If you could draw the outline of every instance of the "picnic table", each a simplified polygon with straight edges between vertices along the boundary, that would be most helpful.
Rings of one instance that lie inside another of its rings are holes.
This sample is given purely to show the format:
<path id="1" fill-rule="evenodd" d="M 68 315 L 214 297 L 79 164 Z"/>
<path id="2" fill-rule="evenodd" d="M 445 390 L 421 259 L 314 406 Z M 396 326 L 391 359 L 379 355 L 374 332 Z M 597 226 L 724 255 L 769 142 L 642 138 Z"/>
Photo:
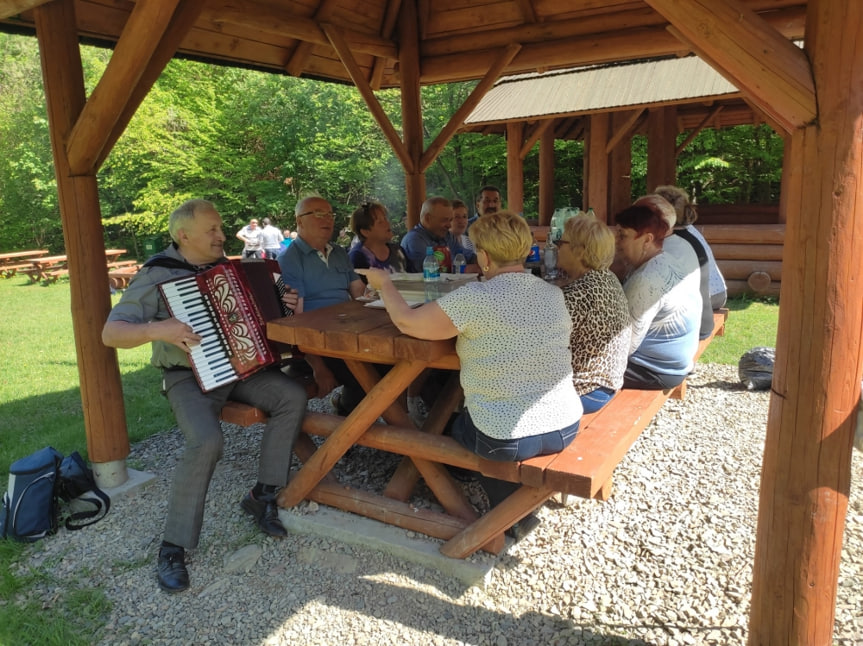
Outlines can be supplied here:
<path id="1" fill-rule="evenodd" d="M 46 284 L 56 282 L 60 276 L 68 275 L 68 259 L 66 255 L 57 255 L 53 256 L 46 256 L 29 259 L 30 268 L 24 270 L 28 275 L 32 283 L 41 282 Z M 109 269 L 133 265 L 138 262 L 133 260 L 118 261 L 119 257 L 128 251 L 124 249 L 105 249 L 106 264 Z"/>
<path id="2" fill-rule="evenodd" d="M 665 391 L 621 390 L 601 411 L 584 416 L 577 439 L 562 452 L 518 462 L 495 462 L 481 458 L 442 433 L 447 421 L 463 395 L 458 382 L 459 359 L 455 352 L 455 339 L 425 341 L 398 332 L 385 310 L 369 308 L 356 300 L 268 322 L 268 338 L 299 347 L 303 353 L 342 358 L 368 394 L 348 417 L 307 412 L 295 449 L 303 465 L 279 495 L 278 505 L 291 508 L 305 498 L 444 540 L 441 553 L 461 559 L 480 549 L 498 554 L 504 547 L 503 531 L 557 493 L 607 501 L 611 494 L 613 471 L 668 397 L 684 397 L 687 384 Z M 330 472 L 354 443 L 406 456 L 381 494 L 341 486 Z M 480 518 L 450 475 L 446 464 L 522 485 L 518 490 Z M 425 368 L 440 368 L 453 371 L 449 382 L 435 402 L 421 430 L 416 428 L 399 402 L 400 395 Z M 244 425 L 267 420 L 262 411 L 237 402 L 228 402 L 221 414 L 223 421 Z M 445 511 L 441 512 L 415 508 L 407 502 L 420 475 Z M 714 335 L 722 335 L 728 310 L 714 312 Z M 393 367 L 382 377 L 371 364 L 387 364 Z M 713 335 L 699 343 L 696 360 L 713 339 Z M 308 435 L 326 438 L 317 448 Z M 376 423 L 381 416 L 387 424 Z"/>
<path id="3" fill-rule="evenodd" d="M 442 462 L 407 453 L 395 445 L 387 449 L 407 456 L 393 476 L 383 494 L 346 489 L 334 482 L 330 473 L 336 462 L 374 426 L 381 416 L 390 428 L 419 433 L 398 398 L 425 368 L 439 368 L 454 371 L 442 395 L 435 403 L 423 427 L 424 433 L 438 438 L 461 396 L 458 378 L 459 361 L 455 351 L 455 339 L 423 340 L 403 334 L 393 325 L 386 310 L 364 306 L 363 302 L 351 301 L 268 322 L 268 338 L 298 346 L 305 353 L 343 359 L 368 394 L 346 418 L 322 414 L 315 417 L 318 433 L 328 436 L 323 445 L 303 458 L 303 466 L 281 493 L 278 500 L 281 507 L 290 507 L 307 498 L 443 539 L 451 539 L 478 519 L 478 515 Z M 445 511 L 415 510 L 407 502 L 420 474 Z M 496 552 L 503 548 L 503 531 L 489 540 L 488 550 Z M 382 377 L 373 364 L 385 364 L 393 366 Z M 503 465 L 502 470 L 512 469 L 515 465 Z"/>
<path id="4" fill-rule="evenodd" d="M 44 250 L 29 250 L 12 252 L 0 253 L 0 276 L 7 278 L 13 277 L 19 269 L 26 269 L 31 267 L 29 260 L 36 257 L 47 255 L 50 251 Z"/>

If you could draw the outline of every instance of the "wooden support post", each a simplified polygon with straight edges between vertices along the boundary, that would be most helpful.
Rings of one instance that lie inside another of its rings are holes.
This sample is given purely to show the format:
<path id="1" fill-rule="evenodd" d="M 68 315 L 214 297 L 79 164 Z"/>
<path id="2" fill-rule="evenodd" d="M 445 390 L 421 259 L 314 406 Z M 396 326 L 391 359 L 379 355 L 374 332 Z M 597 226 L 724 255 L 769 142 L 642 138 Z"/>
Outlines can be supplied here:
<path id="1" fill-rule="evenodd" d="M 814 73 L 819 110 L 817 123 L 791 132 L 788 170 L 796 181 L 785 194 L 781 208 L 787 215 L 776 356 L 762 474 L 749 631 L 749 644 L 831 644 L 841 548 L 850 485 L 852 438 L 857 417 L 863 354 L 863 287 L 858 272 L 863 251 L 861 196 L 863 192 L 863 47 L 863 6 L 843 0 L 815 0 L 809 4 L 805 47 Z"/>
<path id="2" fill-rule="evenodd" d="M 658 186 L 676 183 L 676 159 L 675 155 L 677 130 L 676 117 L 676 108 L 672 106 L 663 106 L 650 109 L 648 119 L 648 151 L 647 174 L 647 193 L 651 192 Z"/>
<path id="3" fill-rule="evenodd" d="M 507 126 L 507 208 L 517 213 L 523 212 L 524 191 L 523 186 L 524 179 L 523 175 L 524 167 L 520 152 L 523 142 L 524 122 L 509 122 Z"/>
<path id="4" fill-rule="evenodd" d="M 632 135 L 630 129 L 637 119 L 633 119 L 625 113 L 617 112 L 612 116 L 612 126 L 615 133 L 626 133 L 617 137 L 615 145 L 610 149 L 610 166 L 609 211 L 605 213 L 597 213 L 598 218 L 604 218 L 606 223 L 612 223 L 615 214 L 621 211 L 632 203 L 631 175 L 632 163 L 631 147 Z M 634 113 L 639 116 L 642 111 L 638 110 Z"/>
<path id="5" fill-rule="evenodd" d="M 73 0 L 57 0 L 34 9 L 34 13 L 39 43 L 61 217 L 70 272 L 71 307 L 88 452 L 91 462 L 112 465 L 110 469 L 95 468 L 98 484 L 107 487 L 122 484 L 127 478 L 124 460 L 129 453 L 124 404 L 116 352 L 101 342 L 101 328 L 111 308 L 97 181 L 94 173 L 72 177 L 64 145 L 85 104 L 84 80 L 78 43 Z"/>
<path id="6" fill-rule="evenodd" d="M 555 130 L 552 122 L 543 130 L 540 141 L 539 176 L 539 225 L 546 226 L 550 225 L 552 215 L 554 211 L 554 177 L 555 161 L 554 152 Z"/>
<path id="7" fill-rule="evenodd" d="M 585 145 L 585 157 L 584 180 L 585 187 L 583 205 L 585 210 L 591 207 L 603 217 L 608 212 L 609 204 L 609 190 L 610 160 L 607 151 L 607 144 L 610 132 L 610 113 L 596 113 L 589 116 L 589 124 L 588 135 Z"/>
<path id="8" fill-rule="evenodd" d="M 399 61 L 403 137 L 404 143 L 411 165 L 406 165 L 407 226 L 408 231 L 419 222 L 419 214 L 422 203 L 425 199 L 425 177 L 420 165 L 424 147 L 420 85 L 419 24 L 417 10 L 417 0 L 403 0 L 398 20 L 398 29 L 400 42 Z"/>

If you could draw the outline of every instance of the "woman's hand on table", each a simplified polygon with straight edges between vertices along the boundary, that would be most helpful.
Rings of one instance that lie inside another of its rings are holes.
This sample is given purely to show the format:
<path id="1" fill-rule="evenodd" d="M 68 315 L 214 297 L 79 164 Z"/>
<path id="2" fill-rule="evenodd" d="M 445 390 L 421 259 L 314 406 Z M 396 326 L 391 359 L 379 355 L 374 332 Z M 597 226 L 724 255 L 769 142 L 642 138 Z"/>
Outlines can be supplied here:
<path id="1" fill-rule="evenodd" d="M 375 290 L 380 291 L 385 282 L 391 282 L 389 273 L 383 270 L 375 268 L 365 268 L 361 269 L 355 269 L 356 274 L 366 277 L 368 286 Z"/>

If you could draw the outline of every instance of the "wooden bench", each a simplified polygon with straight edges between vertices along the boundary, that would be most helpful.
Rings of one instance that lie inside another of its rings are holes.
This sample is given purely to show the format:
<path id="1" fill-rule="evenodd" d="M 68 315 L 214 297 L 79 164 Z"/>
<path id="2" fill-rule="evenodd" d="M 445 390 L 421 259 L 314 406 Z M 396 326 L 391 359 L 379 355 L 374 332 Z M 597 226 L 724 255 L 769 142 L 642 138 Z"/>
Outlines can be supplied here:
<path id="1" fill-rule="evenodd" d="M 128 268 L 134 267 L 136 270 L 139 268 L 139 264 L 137 260 L 133 259 L 129 259 L 127 260 L 120 260 L 108 262 L 107 261 L 106 265 L 109 269 Z"/>
<path id="2" fill-rule="evenodd" d="M 598 412 L 583 416 L 577 438 L 562 452 L 514 463 L 493 462 L 479 457 L 450 437 L 426 433 L 414 428 L 406 428 L 376 423 L 358 440 L 360 445 L 428 461 L 480 472 L 485 475 L 525 485 L 503 503 L 453 536 L 451 532 L 445 536 L 448 540 L 441 549 L 442 553 L 455 558 L 463 558 L 492 543 L 490 539 L 535 509 L 556 493 L 606 501 L 610 497 L 614 470 L 669 397 L 683 398 L 686 388 L 685 382 L 676 388 L 663 391 L 622 390 Z M 410 525 L 411 508 L 406 502 L 395 500 L 370 504 L 361 492 L 340 490 L 329 483 L 321 483 L 309 497 L 325 504 L 332 496 L 338 496 L 339 507 L 394 524 Z M 327 437 L 339 426 L 340 418 L 322 413 L 306 413 L 303 424 L 303 442 L 298 442 L 297 456 L 304 462 L 315 448 L 308 435 Z M 236 402 L 228 402 L 222 412 L 223 420 L 243 426 L 267 420 L 262 411 Z M 700 342 L 695 357 L 696 361 L 716 336 L 723 336 L 728 310 L 714 312 L 714 330 L 712 335 Z"/>
<path id="3" fill-rule="evenodd" d="M 6 278 L 10 278 L 15 276 L 16 272 L 20 270 L 22 271 L 27 270 L 32 268 L 32 263 L 26 262 L 27 263 L 15 264 L 11 264 L 3 265 L 0 269 L 0 276 Z"/>

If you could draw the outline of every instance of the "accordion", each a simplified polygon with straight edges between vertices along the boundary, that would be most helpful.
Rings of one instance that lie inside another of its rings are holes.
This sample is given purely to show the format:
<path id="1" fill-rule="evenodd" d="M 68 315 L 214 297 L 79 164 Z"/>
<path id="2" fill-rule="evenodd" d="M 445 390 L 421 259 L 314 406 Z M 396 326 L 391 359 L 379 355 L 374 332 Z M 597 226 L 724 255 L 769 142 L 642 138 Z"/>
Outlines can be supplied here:
<path id="1" fill-rule="evenodd" d="M 171 315 L 189 325 L 202 337 L 202 342 L 190 349 L 189 356 L 191 365 L 200 386 L 206 392 L 244 378 L 263 368 L 274 364 L 290 356 L 291 347 L 268 341 L 266 334 L 266 321 L 293 313 L 282 304 L 281 298 L 286 289 L 281 279 L 281 272 L 277 261 L 268 259 L 245 262 L 229 261 L 202 272 L 167 281 L 158 286 Z"/>

